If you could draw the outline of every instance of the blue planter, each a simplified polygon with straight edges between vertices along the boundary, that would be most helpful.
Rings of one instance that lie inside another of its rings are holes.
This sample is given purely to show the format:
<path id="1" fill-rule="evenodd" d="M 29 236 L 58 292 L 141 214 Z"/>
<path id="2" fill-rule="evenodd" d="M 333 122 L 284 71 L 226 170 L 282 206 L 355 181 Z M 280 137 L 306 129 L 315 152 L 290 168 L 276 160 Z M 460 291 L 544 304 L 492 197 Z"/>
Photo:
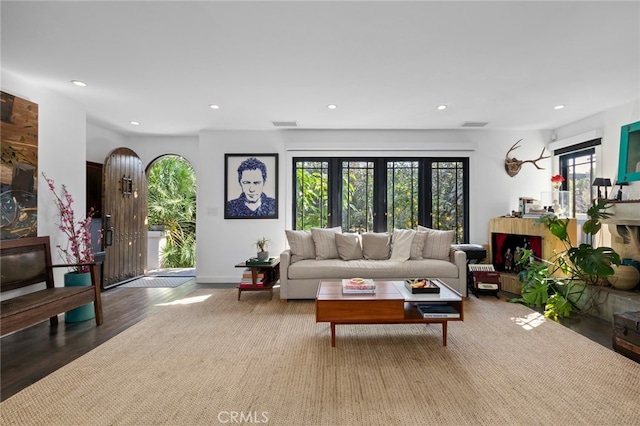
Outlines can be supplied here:
<path id="1" fill-rule="evenodd" d="M 65 322 L 70 323 L 81 322 L 95 318 L 95 313 L 93 303 L 92 302 L 82 306 L 66 312 L 65 317 Z M 85 273 L 77 273 L 72 272 L 64 274 L 64 283 L 65 287 L 82 286 L 91 286 L 91 275 L 89 272 Z"/>

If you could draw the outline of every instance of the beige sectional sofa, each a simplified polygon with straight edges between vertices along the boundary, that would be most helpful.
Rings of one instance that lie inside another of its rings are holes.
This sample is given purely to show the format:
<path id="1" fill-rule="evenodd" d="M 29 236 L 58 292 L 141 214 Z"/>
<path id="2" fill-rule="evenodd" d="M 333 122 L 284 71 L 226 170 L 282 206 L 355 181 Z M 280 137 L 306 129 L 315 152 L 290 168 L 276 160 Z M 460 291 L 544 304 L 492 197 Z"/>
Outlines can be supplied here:
<path id="1" fill-rule="evenodd" d="M 315 299 L 319 282 L 323 280 L 334 280 L 357 277 L 385 280 L 401 280 L 409 278 L 438 278 L 462 294 L 466 295 L 466 253 L 452 247 L 453 231 L 438 231 L 420 227 L 418 231 L 404 230 L 396 230 L 392 233 L 343 234 L 339 227 L 326 229 L 315 228 L 310 231 L 286 231 L 290 248 L 280 254 L 280 299 Z"/>

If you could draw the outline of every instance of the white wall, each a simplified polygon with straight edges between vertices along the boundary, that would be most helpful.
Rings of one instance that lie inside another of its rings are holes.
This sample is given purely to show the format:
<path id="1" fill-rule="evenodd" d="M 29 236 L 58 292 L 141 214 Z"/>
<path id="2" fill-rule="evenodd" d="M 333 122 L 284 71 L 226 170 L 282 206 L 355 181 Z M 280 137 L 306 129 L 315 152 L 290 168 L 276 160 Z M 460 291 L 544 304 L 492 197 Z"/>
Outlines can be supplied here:
<path id="1" fill-rule="evenodd" d="M 108 156 L 115 148 L 126 147 L 133 150 L 140 157 L 145 168 L 158 157 L 170 154 L 182 156 L 196 168 L 198 155 L 198 136 L 180 136 L 146 135 L 141 136 L 131 135 L 124 135 L 101 127 L 95 124 L 87 123 L 87 160 L 103 164 Z"/>
<path id="2" fill-rule="evenodd" d="M 253 255 L 255 249 L 251 244 L 258 238 L 264 236 L 271 240 L 270 252 L 276 255 L 286 247 L 285 229 L 291 228 L 291 157 L 303 155 L 338 155 L 359 154 L 373 156 L 466 156 L 470 158 L 470 242 L 483 244 L 488 242 L 488 218 L 506 214 L 518 208 L 518 197 L 523 196 L 539 197 L 540 192 L 550 187 L 550 160 L 539 161 L 539 165 L 547 170 L 538 170 L 530 164 L 525 165 L 517 176 L 509 178 L 504 169 L 504 158 L 507 151 L 517 140 L 522 139 L 521 147 L 512 154 L 521 159 L 535 159 L 546 145 L 548 133 L 535 131 L 523 132 L 478 130 L 432 131 L 372 131 L 348 130 L 342 131 L 297 130 L 293 131 L 204 131 L 200 134 L 198 156 L 197 265 L 198 282 L 235 282 L 239 273 L 235 264 Z M 279 153 L 279 219 L 224 220 L 224 153 Z"/>
<path id="3" fill-rule="evenodd" d="M 256 250 L 253 244 L 257 239 L 263 236 L 270 240 L 269 250 L 272 256 L 277 255 L 284 249 L 285 240 L 284 189 L 283 172 L 287 166 L 283 162 L 284 151 L 280 131 L 204 131 L 200 133 L 198 157 L 197 228 L 197 281 L 202 282 L 236 282 L 241 271 L 233 266 L 255 255 Z M 278 219 L 224 219 L 224 153 L 279 153 Z"/>
<path id="4" fill-rule="evenodd" d="M 553 131 L 556 135 L 558 141 L 574 138 L 579 135 L 586 134 L 591 134 L 594 130 L 602 136 L 602 145 L 601 154 L 597 159 L 596 175 L 599 176 L 609 178 L 613 181 L 617 178 L 618 164 L 620 147 L 620 132 L 623 125 L 629 124 L 640 120 L 640 98 L 634 101 L 585 118 L 576 122 L 568 124 Z M 628 189 L 629 191 L 640 192 L 640 182 L 632 182 Z"/>
<path id="5" fill-rule="evenodd" d="M 563 141 L 574 144 L 590 140 L 594 134 L 602 137 L 602 144 L 596 151 L 596 176 L 610 178 L 614 183 L 617 178 L 620 144 L 621 126 L 635 122 L 640 121 L 640 98 L 632 102 L 599 113 L 561 127 L 552 132 L 556 134 L 557 144 L 563 144 Z M 597 236 L 595 243 L 601 246 L 611 246 L 611 236 L 607 227 L 603 227 Z M 631 182 L 629 186 L 624 187 L 623 192 L 628 194 L 632 193 L 640 195 L 640 182 Z M 609 190 L 617 193 L 617 187 Z"/>
<path id="6" fill-rule="evenodd" d="M 147 136 L 130 136 L 126 137 L 127 147 L 136 152 L 141 159 L 145 168 L 160 156 L 170 154 L 182 156 L 192 165 L 197 173 L 199 164 L 198 136 L 171 136 L 149 135 Z"/>
<path id="7" fill-rule="evenodd" d="M 141 158 L 145 166 L 162 154 L 176 154 L 185 157 L 195 168 L 198 180 L 197 219 L 197 277 L 201 282 L 235 282 L 240 271 L 234 268 L 235 264 L 253 255 L 255 249 L 252 244 L 258 238 L 264 236 L 271 240 L 270 252 L 276 256 L 286 245 L 284 230 L 291 227 L 291 157 L 303 154 L 337 152 L 379 156 L 403 155 L 464 156 L 470 157 L 470 242 L 483 244 L 488 242 L 488 221 L 490 217 L 507 214 L 518 208 L 518 198 L 522 196 L 537 198 L 541 192 L 549 189 L 552 170 L 550 160 L 539 161 L 542 171 L 527 163 L 516 177 L 509 177 L 504 170 L 505 153 L 517 140 L 522 139 L 521 147 L 510 154 L 522 160 L 536 158 L 550 140 L 550 131 L 500 131 L 484 129 L 436 130 L 386 130 L 382 131 L 364 130 L 324 131 L 318 130 L 257 131 L 202 131 L 199 136 L 188 137 L 123 135 L 86 122 L 86 114 L 82 107 L 61 96 L 40 90 L 35 83 L 28 83 L 3 72 L 2 90 L 33 100 L 40 105 L 40 167 L 59 183 L 67 183 L 82 211 L 85 203 L 85 160 L 103 162 L 110 151 L 122 145 L 134 150 Z M 224 220 L 224 153 L 266 153 L 279 153 L 279 219 Z M 638 119 L 638 101 L 556 130 L 558 139 L 582 133 L 596 126 L 603 127 L 603 144 L 610 150 L 603 162 L 605 172 L 615 174 L 620 126 Z M 49 200 L 39 197 L 40 235 L 57 233 L 54 223 L 55 213 Z M 41 182 L 38 187 L 41 193 L 47 191 Z"/>
<path id="8" fill-rule="evenodd" d="M 86 143 L 87 149 L 87 161 L 103 164 L 110 152 L 117 148 L 126 146 L 127 142 L 124 136 L 120 134 L 103 128 L 91 123 L 87 123 L 87 139 Z"/>
<path id="9" fill-rule="evenodd" d="M 2 90 L 38 104 L 39 119 L 38 156 L 38 236 L 50 235 L 52 248 L 59 244 L 65 246 L 67 241 L 63 234 L 56 228 L 59 221 L 59 214 L 53 203 L 53 197 L 41 173 L 45 172 L 49 178 L 54 179 L 59 195 L 62 183 L 66 185 L 74 200 L 74 209 L 77 218 L 84 218 L 86 201 L 86 112 L 82 106 L 56 93 L 43 89 L 39 85 L 2 70 Z M 66 271 L 61 268 L 55 271 L 56 285 L 63 286 L 62 276 Z M 52 259 L 54 263 L 63 263 L 54 249 Z"/>

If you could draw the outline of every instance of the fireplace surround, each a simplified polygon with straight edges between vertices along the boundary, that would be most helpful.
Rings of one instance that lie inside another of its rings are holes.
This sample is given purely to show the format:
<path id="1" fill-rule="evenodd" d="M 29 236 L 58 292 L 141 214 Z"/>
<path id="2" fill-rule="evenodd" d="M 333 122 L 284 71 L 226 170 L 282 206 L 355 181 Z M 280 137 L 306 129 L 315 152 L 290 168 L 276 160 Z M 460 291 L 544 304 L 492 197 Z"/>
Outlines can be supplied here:
<path id="1" fill-rule="evenodd" d="M 565 250 L 562 242 L 551 233 L 544 224 L 536 224 L 537 219 L 529 218 L 499 217 L 490 219 L 490 244 L 489 251 L 491 260 L 497 270 L 502 271 L 501 278 L 502 290 L 517 295 L 521 294 L 521 284 L 517 276 L 516 270 L 505 270 L 505 251 L 510 248 L 512 253 L 519 244 L 527 243 L 535 256 L 547 260 L 551 259 L 555 253 L 559 253 Z M 571 241 L 577 241 L 577 223 L 575 219 L 569 219 L 567 230 Z"/>

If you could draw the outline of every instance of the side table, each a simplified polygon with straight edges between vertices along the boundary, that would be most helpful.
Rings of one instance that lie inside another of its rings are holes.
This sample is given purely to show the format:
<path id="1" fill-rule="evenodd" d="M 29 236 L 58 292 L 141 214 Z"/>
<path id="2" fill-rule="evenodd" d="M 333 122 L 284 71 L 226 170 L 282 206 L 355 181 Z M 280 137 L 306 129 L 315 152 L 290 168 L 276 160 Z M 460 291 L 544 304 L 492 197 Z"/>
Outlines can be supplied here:
<path id="1" fill-rule="evenodd" d="M 246 260 L 235 265 L 236 268 L 243 268 L 251 270 L 252 278 L 252 284 L 247 286 L 238 285 L 238 300 L 242 299 L 240 294 L 244 291 L 269 291 L 271 299 L 273 295 L 273 287 L 278 281 L 280 277 L 280 271 L 279 267 L 280 259 L 275 257 L 272 262 L 268 264 L 262 264 L 248 263 Z M 261 286 L 258 286 L 258 272 L 264 272 L 264 278 Z"/>

